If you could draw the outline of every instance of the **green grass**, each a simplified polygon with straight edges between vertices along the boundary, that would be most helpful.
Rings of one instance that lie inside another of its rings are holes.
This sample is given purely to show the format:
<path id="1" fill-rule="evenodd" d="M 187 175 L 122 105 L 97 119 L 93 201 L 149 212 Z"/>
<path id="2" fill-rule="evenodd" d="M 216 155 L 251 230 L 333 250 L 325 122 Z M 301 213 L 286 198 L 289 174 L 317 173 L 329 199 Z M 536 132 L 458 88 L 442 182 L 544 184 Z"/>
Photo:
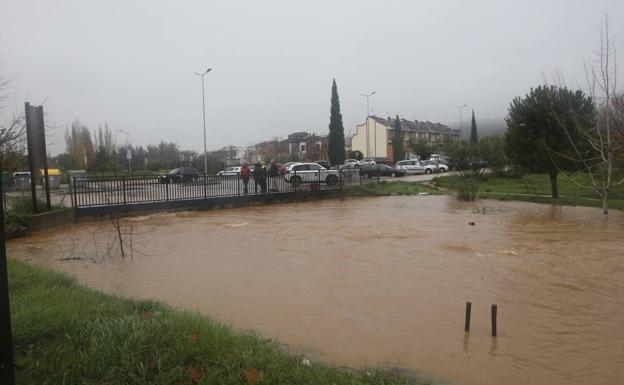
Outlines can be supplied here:
<path id="1" fill-rule="evenodd" d="M 426 184 L 415 182 L 391 182 L 383 181 L 379 183 L 370 183 L 352 187 L 346 190 L 347 195 L 362 196 L 372 196 L 401 195 L 413 195 L 422 193 L 437 194 L 442 194 L 439 190 Z"/>
<path id="2" fill-rule="evenodd" d="M 285 354 L 275 341 L 263 339 L 251 333 L 240 332 L 196 313 L 176 310 L 156 302 L 124 299 L 104 294 L 77 284 L 75 280 L 62 274 L 31 266 L 25 263 L 9 260 L 9 274 L 17 384 L 163 384 L 254 384 L 284 384 L 415 384 L 416 380 L 382 370 L 374 370 L 369 373 L 339 370 L 315 363 L 308 366 L 302 363 L 302 358 Z"/>
<path id="3" fill-rule="evenodd" d="M 541 203 L 598 207 L 602 207 L 602 201 L 591 189 L 584 187 L 589 185 L 586 175 L 579 175 L 572 177 L 559 174 L 558 183 L 560 198 L 556 199 L 551 199 L 551 189 L 548 174 L 530 174 L 519 178 L 510 178 L 486 176 L 480 181 L 478 197 L 483 198 L 506 200 L 516 200 Z M 438 187 L 453 190 L 455 185 L 462 178 L 458 176 L 435 177 L 433 184 Z M 609 202 L 609 208 L 624 209 L 624 188 L 620 188 L 612 193 Z"/>

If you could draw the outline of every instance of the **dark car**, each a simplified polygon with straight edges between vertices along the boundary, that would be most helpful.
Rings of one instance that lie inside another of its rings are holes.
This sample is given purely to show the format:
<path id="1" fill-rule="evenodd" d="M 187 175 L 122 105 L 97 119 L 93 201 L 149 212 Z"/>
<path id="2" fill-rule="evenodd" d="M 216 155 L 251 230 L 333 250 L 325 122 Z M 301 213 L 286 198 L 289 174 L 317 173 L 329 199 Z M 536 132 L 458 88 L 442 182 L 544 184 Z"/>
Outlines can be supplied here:
<path id="1" fill-rule="evenodd" d="M 385 164 L 378 164 L 374 166 L 368 166 L 360 168 L 360 176 L 365 176 L 369 178 L 380 176 L 402 177 L 406 175 L 405 170 L 400 169 L 389 166 Z"/>
<path id="2" fill-rule="evenodd" d="M 182 183 L 195 181 L 199 176 L 198 170 L 194 168 L 190 167 L 181 167 L 173 170 L 166 174 L 159 177 L 159 182 L 164 184 L 177 183 Z"/>
<path id="3" fill-rule="evenodd" d="M 326 169 L 330 169 L 331 167 L 331 163 L 329 161 L 325 160 L 318 160 L 314 162 L 314 163 L 318 164 Z"/>

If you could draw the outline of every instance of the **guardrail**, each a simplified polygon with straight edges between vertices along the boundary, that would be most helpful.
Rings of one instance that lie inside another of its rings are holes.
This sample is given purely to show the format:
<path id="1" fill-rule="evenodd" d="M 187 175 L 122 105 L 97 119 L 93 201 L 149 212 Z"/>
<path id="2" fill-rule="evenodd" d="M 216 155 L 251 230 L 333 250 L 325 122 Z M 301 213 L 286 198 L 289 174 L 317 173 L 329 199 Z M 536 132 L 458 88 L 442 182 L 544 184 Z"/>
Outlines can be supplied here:
<path id="1" fill-rule="evenodd" d="M 338 190 L 361 184 L 366 179 L 361 177 L 358 170 L 324 170 L 318 171 L 293 172 L 286 175 L 271 176 L 256 179 L 252 176 L 246 182 L 241 176 L 221 177 L 214 175 L 200 175 L 196 177 L 166 179 L 161 176 L 136 176 L 106 177 L 102 176 L 88 177 L 73 177 L 70 182 L 71 200 L 73 209 L 93 207 L 169 202 L 262 194 L 274 194 L 295 192 L 329 190 Z"/>

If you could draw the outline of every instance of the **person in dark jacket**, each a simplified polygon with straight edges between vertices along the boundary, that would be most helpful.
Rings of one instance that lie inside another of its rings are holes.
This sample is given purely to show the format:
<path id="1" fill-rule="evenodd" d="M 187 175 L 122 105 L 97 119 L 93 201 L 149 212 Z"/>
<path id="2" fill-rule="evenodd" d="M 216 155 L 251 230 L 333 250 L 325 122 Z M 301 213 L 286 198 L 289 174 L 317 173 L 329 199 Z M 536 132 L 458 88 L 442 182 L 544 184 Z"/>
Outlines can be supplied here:
<path id="1" fill-rule="evenodd" d="M 267 178 L 266 171 L 266 170 L 258 161 L 255 165 L 254 169 L 253 174 L 255 185 L 255 193 L 258 193 L 258 186 L 260 186 L 261 192 L 262 193 L 266 193 L 266 176 Z"/>
<path id="2" fill-rule="evenodd" d="M 279 174 L 279 170 L 275 160 L 272 160 L 272 162 L 269 171 L 269 178 L 270 176 L 272 182 L 271 183 L 272 186 L 271 191 L 276 192 L 278 191 L 277 182 L 277 181 Z"/>

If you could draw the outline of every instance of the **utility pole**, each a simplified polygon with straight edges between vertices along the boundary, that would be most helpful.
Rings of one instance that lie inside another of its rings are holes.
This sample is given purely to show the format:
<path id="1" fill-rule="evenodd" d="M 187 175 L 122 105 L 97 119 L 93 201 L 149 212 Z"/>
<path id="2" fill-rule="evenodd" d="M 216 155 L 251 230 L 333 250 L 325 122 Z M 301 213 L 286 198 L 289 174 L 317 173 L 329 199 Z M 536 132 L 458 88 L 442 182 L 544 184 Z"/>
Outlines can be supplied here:
<path id="1" fill-rule="evenodd" d="M 460 132 L 461 130 L 463 135 L 462 122 L 462 112 L 463 108 L 467 107 L 467 104 L 463 104 L 465 105 L 459 105 L 455 107 L 459 109 L 459 124 Z"/>
<path id="2" fill-rule="evenodd" d="M 201 77 L 202 83 L 202 97 L 203 119 L 203 128 L 204 150 L 204 175 L 207 175 L 207 161 L 206 138 L 206 129 L 205 106 L 205 101 L 204 80 L 204 76 L 209 72 L 213 69 L 212 68 L 208 68 L 205 72 L 201 73 L 194 72 L 196 73 L 195 74 Z"/>
<path id="3" fill-rule="evenodd" d="M 369 101 L 370 96 L 374 95 L 377 91 L 373 91 L 367 94 L 362 94 L 360 95 L 366 98 L 367 111 L 366 122 L 366 158 L 370 158 L 370 149 L 369 128 L 369 118 L 370 114 Z"/>

